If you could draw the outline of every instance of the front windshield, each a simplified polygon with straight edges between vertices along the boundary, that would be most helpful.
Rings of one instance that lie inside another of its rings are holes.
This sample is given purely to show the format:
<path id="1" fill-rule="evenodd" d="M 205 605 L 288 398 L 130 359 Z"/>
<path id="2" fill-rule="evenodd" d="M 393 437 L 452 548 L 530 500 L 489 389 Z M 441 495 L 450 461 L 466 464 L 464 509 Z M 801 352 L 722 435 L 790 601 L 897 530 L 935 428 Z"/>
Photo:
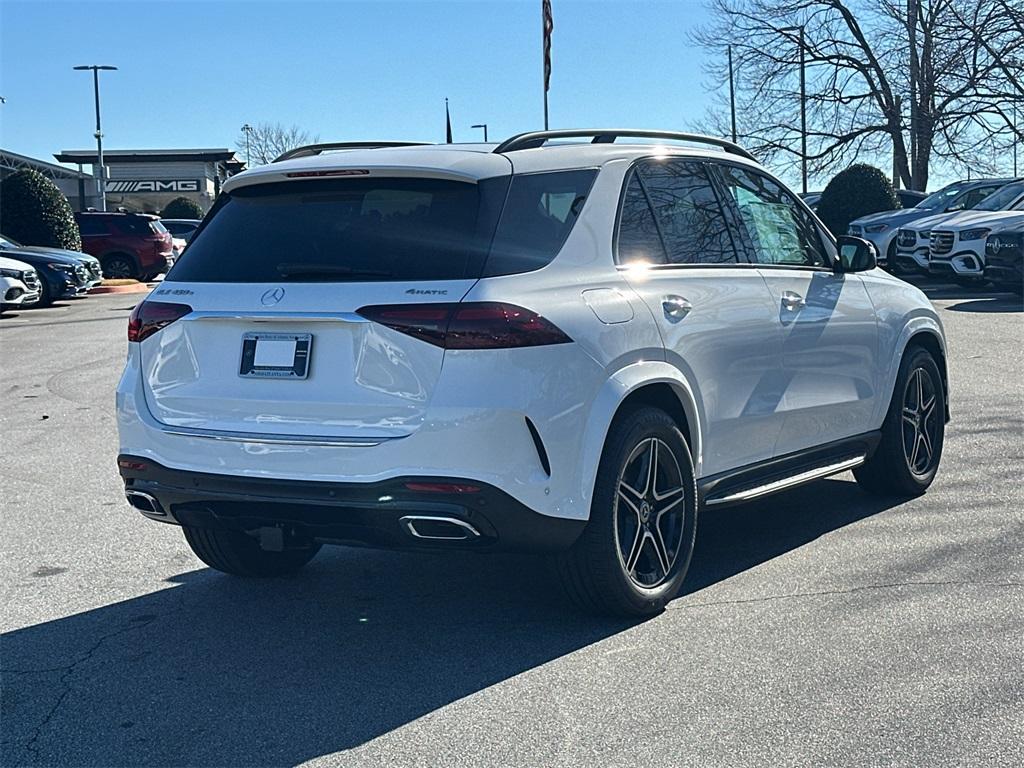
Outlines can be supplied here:
<path id="1" fill-rule="evenodd" d="M 953 183 L 930 195 L 920 202 L 916 207 L 923 209 L 927 209 L 944 210 L 950 200 L 956 196 L 967 184 L 962 183 Z"/>
<path id="2" fill-rule="evenodd" d="M 996 211 L 1007 210 L 1020 195 L 1024 194 L 1024 182 L 1016 182 L 1005 185 L 986 197 L 974 207 L 974 210 Z"/>
<path id="3" fill-rule="evenodd" d="M 0 248 L 21 248 L 20 244 L 4 236 L 0 235 Z"/>

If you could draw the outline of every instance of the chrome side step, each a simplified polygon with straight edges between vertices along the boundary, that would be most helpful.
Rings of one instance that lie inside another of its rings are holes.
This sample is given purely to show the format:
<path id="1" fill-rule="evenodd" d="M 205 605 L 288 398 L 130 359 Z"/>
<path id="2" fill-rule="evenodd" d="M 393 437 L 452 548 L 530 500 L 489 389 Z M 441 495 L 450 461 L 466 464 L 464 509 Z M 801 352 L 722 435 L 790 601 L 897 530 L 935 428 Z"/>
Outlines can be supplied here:
<path id="1" fill-rule="evenodd" d="M 812 469 L 758 486 L 740 491 L 718 498 L 706 499 L 703 505 L 707 506 L 748 501 L 801 485 L 815 480 L 824 478 L 862 465 L 867 459 L 866 455 L 861 455 Z"/>

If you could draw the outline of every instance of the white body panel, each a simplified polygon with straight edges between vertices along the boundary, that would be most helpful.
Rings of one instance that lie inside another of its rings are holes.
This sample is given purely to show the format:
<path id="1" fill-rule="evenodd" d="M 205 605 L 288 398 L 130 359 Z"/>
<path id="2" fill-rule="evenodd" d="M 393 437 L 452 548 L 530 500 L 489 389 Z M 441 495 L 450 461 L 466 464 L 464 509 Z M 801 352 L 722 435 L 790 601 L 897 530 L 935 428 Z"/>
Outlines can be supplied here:
<path id="1" fill-rule="evenodd" d="M 903 348 L 913 332 L 943 333 L 930 303 L 919 290 L 877 269 L 860 275 L 713 266 L 638 274 L 615 267 L 612 251 L 623 179 L 634 159 L 652 154 L 650 147 L 589 145 L 518 151 L 513 158 L 467 147 L 372 150 L 293 160 L 240 174 L 226 188 L 287 179 L 288 172 L 352 165 L 377 174 L 425 174 L 467 180 L 520 171 L 601 167 L 573 230 L 553 261 L 542 269 L 499 277 L 425 284 L 446 294 L 415 297 L 415 302 L 508 302 L 537 312 L 567 334 L 573 343 L 513 349 L 445 350 L 351 315 L 364 305 L 408 302 L 409 283 L 284 284 L 284 298 L 268 309 L 261 297 L 274 283 L 177 283 L 171 275 L 150 297 L 156 301 L 187 303 L 195 311 L 139 343 L 132 343 L 117 393 L 120 451 L 176 469 L 245 477 L 366 482 L 413 475 L 463 478 L 492 484 L 542 515 L 586 520 L 605 437 L 622 400 L 646 385 L 671 386 L 685 414 L 698 478 L 881 427 Z M 296 382 L 238 377 L 242 335 L 254 331 L 313 334 L 309 377 Z M 666 317 L 660 303 L 668 295 L 688 299 L 693 309 L 677 323 Z M 808 305 L 790 316 L 780 307 L 781 291 L 799 291 Z M 534 424 L 550 458 L 550 476 L 543 470 L 525 420 Z M 291 312 L 344 316 L 332 321 L 274 317 Z M 719 157 L 715 152 L 673 147 L 682 156 Z M 204 317 L 221 311 L 240 317 Z"/>

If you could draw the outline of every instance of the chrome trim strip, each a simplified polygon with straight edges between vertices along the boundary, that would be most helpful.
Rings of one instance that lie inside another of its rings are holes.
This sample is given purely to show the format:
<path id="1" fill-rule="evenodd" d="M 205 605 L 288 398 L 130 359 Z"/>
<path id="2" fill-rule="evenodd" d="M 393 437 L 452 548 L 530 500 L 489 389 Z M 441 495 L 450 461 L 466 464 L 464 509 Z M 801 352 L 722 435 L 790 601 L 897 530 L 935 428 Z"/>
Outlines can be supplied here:
<path id="1" fill-rule="evenodd" d="M 329 322 L 352 323 L 369 323 L 369 320 L 353 312 L 284 312 L 195 310 L 184 317 L 183 320 L 226 319 L 244 320 L 255 322 Z"/>
<path id="2" fill-rule="evenodd" d="M 477 529 L 465 521 L 450 517 L 428 516 L 404 516 L 399 520 L 407 529 L 412 536 L 422 539 L 431 540 L 461 541 L 476 537 L 481 535 Z M 418 521 L 441 522 L 457 526 L 467 531 L 469 535 L 463 536 L 430 536 L 419 533 L 416 529 L 414 523 Z"/>
<path id="3" fill-rule="evenodd" d="M 832 464 L 816 468 L 754 488 L 742 491 L 723 497 L 704 501 L 705 506 L 751 500 L 766 495 L 780 491 L 857 467 L 866 462 L 866 454 Z"/>
<path id="4" fill-rule="evenodd" d="M 372 447 L 388 441 L 401 438 L 360 438 L 286 434 L 276 435 L 261 433 L 238 432 L 218 430 L 207 430 L 195 428 L 160 425 L 156 428 L 169 435 L 234 442 L 280 445 L 343 447 Z"/>

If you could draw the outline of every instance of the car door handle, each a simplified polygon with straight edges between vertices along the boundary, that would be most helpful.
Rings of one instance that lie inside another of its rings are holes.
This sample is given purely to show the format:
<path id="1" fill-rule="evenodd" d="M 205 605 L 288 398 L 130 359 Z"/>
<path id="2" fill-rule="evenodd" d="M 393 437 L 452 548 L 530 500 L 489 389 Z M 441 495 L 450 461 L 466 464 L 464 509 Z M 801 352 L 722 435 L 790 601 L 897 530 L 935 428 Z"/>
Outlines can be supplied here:
<path id="1" fill-rule="evenodd" d="M 793 311 L 798 310 L 806 306 L 806 299 L 802 296 L 792 291 L 787 290 L 782 293 L 781 298 L 781 302 L 784 308 Z"/>
<path id="2" fill-rule="evenodd" d="M 685 298 L 675 295 L 668 295 L 663 297 L 662 305 L 665 316 L 674 320 L 681 320 L 693 309 L 692 304 Z"/>

